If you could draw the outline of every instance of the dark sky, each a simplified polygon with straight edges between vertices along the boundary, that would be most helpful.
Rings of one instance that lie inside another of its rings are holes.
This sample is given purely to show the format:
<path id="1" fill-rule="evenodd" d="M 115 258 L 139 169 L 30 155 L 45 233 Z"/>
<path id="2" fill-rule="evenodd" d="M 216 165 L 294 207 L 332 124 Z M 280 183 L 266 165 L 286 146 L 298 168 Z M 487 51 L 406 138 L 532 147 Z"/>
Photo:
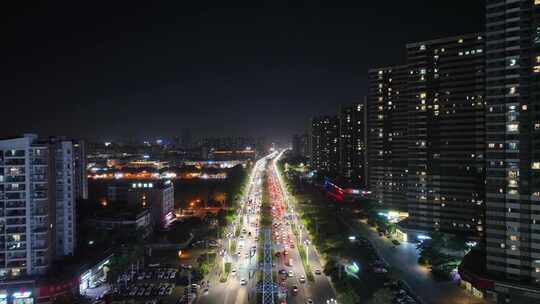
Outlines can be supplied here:
<path id="1" fill-rule="evenodd" d="M 292 133 L 304 130 L 311 115 L 336 113 L 338 105 L 361 100 L 366 93 L 367 70 L 371 67 L 399 64 L 403 61 L 405 43 L 483 30 L 483 2 L 474 0 L 434 1 L 315 1 L 185 1 L 68 1 L 44 1 L 41 5 L 29 6 L 31 1 L 20 1 L 28 7 L 2 8 L 2 46 L 0 50 L 2 117 L 0 121 L 0 136 L 31 132 L 47 135 L 60 135 L 106 139 L 178 135 L 181 128 L 190 127 L 195 135 L 264 135 L 274 138 L 288 138 Z"/>

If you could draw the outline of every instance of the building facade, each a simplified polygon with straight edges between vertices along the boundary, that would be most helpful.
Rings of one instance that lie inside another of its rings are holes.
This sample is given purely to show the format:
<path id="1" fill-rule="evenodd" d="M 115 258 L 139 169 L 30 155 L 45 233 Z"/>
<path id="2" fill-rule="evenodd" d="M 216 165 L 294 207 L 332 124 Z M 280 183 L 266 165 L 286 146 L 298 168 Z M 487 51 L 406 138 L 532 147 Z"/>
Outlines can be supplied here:
<path id="1" fill-rule="evenodd" d="M 485 112 L 486 126 L 486 188 L 486 271 L 498 280 L 494 286 L 500 303 L 522 303 L 533 298 L 540 302 L 540 121 L 539 77 L 540 73 L 540 1 L 526 0 L 507 1 L 501 0 L 487 0 L 486 5 L 486 104 Z"/>
<path id="2" fill-rule="evenodd" d="M 405 95 L 408 73 L 408 67 L 404 65 L 369 70 L 369 94 L 367 98 L 367 124 L 368 156 L 369 180 L 368 187 L 372 192 L 372 196 L 377 203 L 386 207 L 403 211 L 407 211 L 406 196 L 407 183 L 408 145 L 407 129 L 408 125 L 408 104 Z"/>
<path id="3" fill-rule="evenodd" d="M 129 181 L 131 182 L 119 181 L 108 185 L 108 200 L 113 203 L 116 202 L 125 202 L 129 205 L 136 205 L 142 208 L 150 210 L 151 219 L 154 226 L 165 227 L 174 219 L 174 188 L 173 183 L 169 180 L 158 180 L 160 181 L 150 180 L 144 181 L 140 181 Z"/>
<path id="4" fill-rule="evenodd" d="M 310 136 L 307 134 L 295 134 L 294 136 L 293 134 L 292 145 L 292 151 L 293 155 L 303 157 L 309 157 L 310 149 L 310 140 L 309 142 Z"/>
<path id="5" fill-rule="evenodd" d="M 364 189 L 367 185 L 366 148 L 366 107 L 365 102 L 355 104 L 341 107 L 339 115 L 340 122 L 339 133 L 340 157 L 339 162 L 341 176 L 348 182 Z"/>
<path id="6" fill-rule="evenodd" d="M 407 64 L 409 69 L 405 99 L 408 105 L 408 148 L 407 201 L 409 216 L 408 226 L 421 230 L 438 230 L 481 237 L 483 233 L 484 187 L 484 52 L 484 38 L 482 34 L 470 34 L 407 44 Z"/>
<path id="7" fill-rule="evenodd" d="M 311 120 L 311 131 L 310 135 L 311 139 L 311 168 L 316 171 L 335 174 L 339 173 L 339 119 L 335 116 L 319 116 L 321 117 L 316 117 Z"/>
<path id="8" fill-rule="evenodd" d="M 75 248 L 75 200 L 73 180 L 75 166 L 71 141 L 53 139 L 41 141 L 34 134 L 27 134 L 22 137 L 0 140 L 0 204 L 2 208 L 0 216 L 0 240 L 2 244 L 0 251 L 0 278 L 8 279 L 31 275 L 45 274 L 53 260 L 68 255 L 73 255 Z"/>
<path id="9" fill-rule="evenodd" d="M 86 142 L 83 140 L 77 140 L 73 142 L 73 150 L 75 161 L 75 178 L 74 176 L 75 184 L 75 194 L 77 199 L 88 199 L 88 194 L 87 161 L 87 157 Z"/>

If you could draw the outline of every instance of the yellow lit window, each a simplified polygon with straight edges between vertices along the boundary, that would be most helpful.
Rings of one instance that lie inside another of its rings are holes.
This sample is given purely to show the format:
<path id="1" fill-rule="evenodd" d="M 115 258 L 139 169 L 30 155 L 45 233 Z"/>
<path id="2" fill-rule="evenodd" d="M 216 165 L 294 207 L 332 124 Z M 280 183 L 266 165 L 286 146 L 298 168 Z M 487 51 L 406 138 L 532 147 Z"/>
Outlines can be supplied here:
<path id="1" fill-rule="evenodd" d="M 534 4 L 536 5 L 540 5 L 540 0 L 534 0 Z"/>
<path id="2" fill-rule="evenodd" d="M 425 92 L 421 92 L 423 93 L 420 93 L 420 98 L 424 99 L 425 97 L 426 99 L 427 94 Z"/>
<path id="3" fill-rule="evenodd" d="M 514 235 L 511 235 L 510 238 L 511 241 L 518 241 L 519 239 L 519 237 Z"/>
<path id="4" fill-rule="evenodd" d="M 463 43 L 463 39 L 461 37 L 458 41 L 458 43 Z M 535 0 L 535 1 L 536 1 L 537 0 Z"/>
<path id="5" fill-rule="evenodd" d="M 507 131 L 511 132 L 515 132 L 518 131 L 519 125 L 514 123 L 515 124 L 508 124 L 507 127 Z"/>
<path id="6" fill-rule="evenodd" d="M 540 162 L 533 162 L 532 165 L 532 169 L 539 170 L 540 168 Z"/>

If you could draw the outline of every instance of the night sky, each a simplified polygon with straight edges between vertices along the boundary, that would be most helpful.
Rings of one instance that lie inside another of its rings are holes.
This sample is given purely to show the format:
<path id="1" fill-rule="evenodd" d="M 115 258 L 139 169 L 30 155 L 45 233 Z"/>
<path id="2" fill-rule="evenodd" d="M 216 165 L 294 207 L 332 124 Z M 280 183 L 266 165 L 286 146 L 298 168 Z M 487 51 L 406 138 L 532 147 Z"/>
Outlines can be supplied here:
<path id="1" fill-rule="evenodd" d="M 2 9 L 1 90 L 2 117 L 0 121 L 0 136 L 34 132 L 44 135 L 63 135 L 96 139 L 142 138 L 179 135 L 182 128 L 191 127 L 195 135 L 263 135 L 273 139 L 289 138 L 292 133 L 306 130 L 309 116 L 335 113 L 339 105 L 361 100 L 367 92 L 367 72 L 368 68 L 403 63 L 406 43 L 483 30 L 483 2 L 475 0 L 435 1 L 314 1 L 180 1 L 47 1 L 39 6 Z M 31 1 L 18 1 L 28 6 Z"/>

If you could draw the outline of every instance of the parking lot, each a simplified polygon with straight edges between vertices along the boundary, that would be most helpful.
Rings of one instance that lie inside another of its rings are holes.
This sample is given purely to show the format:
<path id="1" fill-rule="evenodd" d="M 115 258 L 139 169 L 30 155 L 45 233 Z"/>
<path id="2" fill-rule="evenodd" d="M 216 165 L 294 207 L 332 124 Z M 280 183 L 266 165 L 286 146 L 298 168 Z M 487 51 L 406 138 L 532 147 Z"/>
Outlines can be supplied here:
<path id="1" fill-rule="evenodd" d="M 125 273 L 118 278 L 116 286 L 109 291 L 107 297 L 111 299 L 111 303 L 155 304 L 170 304 L 183 303 L 182 298 L 187 299 L 187 293 L 191 290 L 191 298 L 195 298 L 199 292 L 200 286 L 193 283 L 191 288 L 187 288 L 190 278 L 191 267 L 185 264 L 184 267 L 179 269 L 172 267 L 146 268 L 136 273 L 131 274 Z M 94 302 L 97 304 L 105 303 L 104 299 Z"/>

